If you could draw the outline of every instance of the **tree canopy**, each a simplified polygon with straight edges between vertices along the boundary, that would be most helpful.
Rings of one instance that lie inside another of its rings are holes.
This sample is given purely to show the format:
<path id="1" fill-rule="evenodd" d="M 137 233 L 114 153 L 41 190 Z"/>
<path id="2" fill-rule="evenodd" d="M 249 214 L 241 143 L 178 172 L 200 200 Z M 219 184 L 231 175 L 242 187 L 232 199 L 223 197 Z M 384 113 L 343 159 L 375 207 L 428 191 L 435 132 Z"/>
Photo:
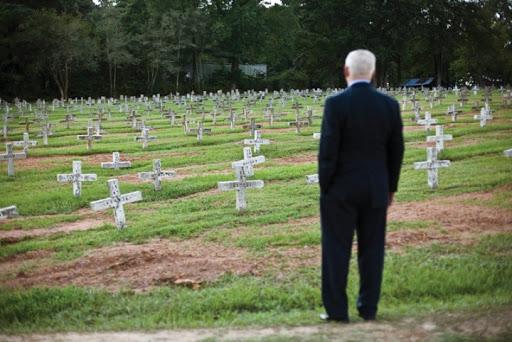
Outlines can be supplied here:
<path id="1" fill-rule="evenodd" d="M 63 97 L 181 92 L 239 88 L 244 89 L 267 89 L 345 86 L 341 70 L 347 53 L 356 48 L 368 48 L 377 55 L 378 62 L 375 80 L 379 86 L 398 86 L 409 77 L 435 77 L 437 84 L 447 86 L 456 84 L 504 85 L 512 83 L 512 2 L 508 0 L 467 1 L 463 0 L 283 0 L 281 5 L 270 6 L 259 0 L 102 0 L 95 3 L 91 0 L 46 0 L 42 1 L 5 1 L 0 4 L 0 97 L 7 98 Z M 247 76 L 240 72 L 241 64 L 267 64 L 267 77 Z M 201 71 L 204 64 L 229 65 L 206 78 Z"/>

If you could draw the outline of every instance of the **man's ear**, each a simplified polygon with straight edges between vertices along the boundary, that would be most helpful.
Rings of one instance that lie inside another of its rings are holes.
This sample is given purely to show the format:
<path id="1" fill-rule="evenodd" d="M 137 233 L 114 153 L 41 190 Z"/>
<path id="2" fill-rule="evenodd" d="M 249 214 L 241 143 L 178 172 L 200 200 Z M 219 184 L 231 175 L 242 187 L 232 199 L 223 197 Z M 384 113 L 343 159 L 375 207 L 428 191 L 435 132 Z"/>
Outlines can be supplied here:
<path id="1" fill-rule="evenodd" d="M 345 65 L 343 69 L 344 77 L 347 78 L 350 76 L 350 72 L 348 66 Z"/>

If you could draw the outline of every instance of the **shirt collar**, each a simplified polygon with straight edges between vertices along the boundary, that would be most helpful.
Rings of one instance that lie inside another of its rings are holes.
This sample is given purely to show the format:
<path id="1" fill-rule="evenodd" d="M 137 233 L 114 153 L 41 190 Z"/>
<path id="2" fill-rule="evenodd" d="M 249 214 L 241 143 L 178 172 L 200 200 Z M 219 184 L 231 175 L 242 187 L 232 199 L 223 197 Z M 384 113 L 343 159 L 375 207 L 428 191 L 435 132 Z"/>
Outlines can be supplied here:
<path id="1" fill-rule="evenodd" d="M 348 85 L 349 87 L 355 84 L 360 83 L 365 83 L 370 84 L 371 82 L 370 80 L 366 79 L 355 79 L 348 83 Z"/>

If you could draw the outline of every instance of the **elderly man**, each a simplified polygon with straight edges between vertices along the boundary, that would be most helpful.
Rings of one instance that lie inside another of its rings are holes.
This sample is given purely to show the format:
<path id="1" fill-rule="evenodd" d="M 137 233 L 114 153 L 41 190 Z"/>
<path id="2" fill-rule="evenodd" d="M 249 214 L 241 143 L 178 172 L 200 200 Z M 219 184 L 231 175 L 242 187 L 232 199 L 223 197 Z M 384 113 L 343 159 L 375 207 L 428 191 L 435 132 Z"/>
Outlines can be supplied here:
<path id="1" fill-rule="evenodd" d="M 360 316 L 365 320 L 375 320 L 380 295 L 384 260 L 385 234 L 387 207 L 391 204 L 397 188 L 404 149 L 402 126 L 399 105 L 397 101 L 375 90 L 370 83 L 374 73 L 376 58 L 369 50 L 356 50 L 349 53 L 345 60 L 344 75 L 349 87 L 340 94 L 327 98 L 324 109 L 319 156 L 320 205 L 322 233 L 322 298 L 327 313 L 320 316 L 325 320 L 349 322 L 346 288 L 353 240 L 354 230 L 357 235 L 357 252 L 360 280 L 359 295 L 357 301 L 357 308 Z"/>

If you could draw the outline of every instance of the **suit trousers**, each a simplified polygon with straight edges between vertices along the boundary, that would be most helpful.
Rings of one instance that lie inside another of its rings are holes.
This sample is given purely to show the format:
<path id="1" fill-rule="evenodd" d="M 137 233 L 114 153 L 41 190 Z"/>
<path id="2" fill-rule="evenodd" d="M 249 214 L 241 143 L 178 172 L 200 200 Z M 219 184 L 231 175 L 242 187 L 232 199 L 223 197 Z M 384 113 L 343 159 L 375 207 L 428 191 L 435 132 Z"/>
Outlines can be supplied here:
<path id="1" fill-rule="evenodd" d="M 320 200 L 321 223 L 322 235 L 321 241 L 322 247 L 322 298 L 327 314 L 333 319 L 348 320 L 348 300 L 346 291 L 352 247 L 354 230 L 357 234 L 357 253 L 360 281 L 359 295 L 357 302 L 357 308 L 361 317 L 366 318 L 375 317 L 380 296 L 384 259 L 387 208 L 374 208 L 365 200 L 357 199 L 341 199 L 330 193 L 322 193 Z"/>

